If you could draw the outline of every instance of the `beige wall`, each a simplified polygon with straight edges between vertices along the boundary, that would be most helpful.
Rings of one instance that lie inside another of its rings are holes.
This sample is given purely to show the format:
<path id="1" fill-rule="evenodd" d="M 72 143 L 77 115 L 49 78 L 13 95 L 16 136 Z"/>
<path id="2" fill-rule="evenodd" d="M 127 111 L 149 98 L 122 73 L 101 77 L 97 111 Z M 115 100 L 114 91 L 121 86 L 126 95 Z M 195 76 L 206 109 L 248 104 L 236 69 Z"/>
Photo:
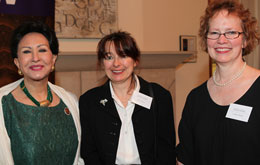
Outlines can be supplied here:
<path id="1" fill-rule="evenodd" d="M 207 5 L 207 0 L 163 0 L 160 1 L 156 0 L 145 0 L 143 9 L 144 13 L 143 24 L 144 29 L 143 32 L 144 40 L 143 48 L 147 50 L 179 50 L 179 35 L 197 35 L 199 27 L 199 19 Z M 183 107 L 185 103 L 186 98 L 191 89 L 199 85 L 206 80 L 209 76 L 209 62 L 208 55 L 200 50 L 199 44 L 197 42 L 198 54 L 198 58 L 196 63 L 186 63 L 179 66 L 176 70 L 176 83 L 175 90 L 176 88 L 175 105 L 175 118 L 176 128 L 177 128 L 181 115 Z"/>
<path id="2" fill-rule="evenodd" d="M 154 50 L 163 51 L 179 51 L 179 35 L 197 35 L 199 27 L 199 19 L 203 12 L 207 4 L 207 0 L 130 0 L 118 0 L 119 28 L 129 32 L 134 36 L 139 46 L 142 51 L 150 51 Z M 202 52 L 198 44 L 197 43 L 198 53 L 197 63 L 186 63 L 179 66 L 176 71 L 176 96 L 174 96 L 176 100 L 175 105 L 176 128 L 177 127 L 186 98 L 189 91 L 203 82 L 208 78 L 209 72 L 208 55 Z M 98 39 L 60 39 L 60 51 L 95 51 Z"/>

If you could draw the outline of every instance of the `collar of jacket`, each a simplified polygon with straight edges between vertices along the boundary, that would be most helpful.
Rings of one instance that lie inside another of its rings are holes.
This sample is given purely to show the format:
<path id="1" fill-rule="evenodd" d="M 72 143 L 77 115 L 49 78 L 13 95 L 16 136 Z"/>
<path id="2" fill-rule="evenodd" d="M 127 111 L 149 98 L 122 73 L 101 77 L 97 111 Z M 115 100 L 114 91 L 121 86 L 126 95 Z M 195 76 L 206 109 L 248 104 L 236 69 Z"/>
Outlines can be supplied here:
<path id="1" fill-rule="evenodd" d="M 106 111 L 112 115 L 113 116 L 119 119 L 120 118 L 115 105 L 113 98 L 112 98 L 110 89 L 109 84 L 109 79 L 105 84 L 101 86 L 102 95 L 98 96 L 100 97 L 99 101 L 107 99 L 107 101 L 104 105 L 100 103 L 100 106 L 102 110 Z M 138 77 L 140 84 L 140 92 L 146 95 L 149 95 L 149 91 L 148 86 L 149 83 L 140 77 L 138 75 Z M 144 108 L 143 107 L 136 104 L 134 110 L 133 115 L 141 110 L 148 110 Z"/>

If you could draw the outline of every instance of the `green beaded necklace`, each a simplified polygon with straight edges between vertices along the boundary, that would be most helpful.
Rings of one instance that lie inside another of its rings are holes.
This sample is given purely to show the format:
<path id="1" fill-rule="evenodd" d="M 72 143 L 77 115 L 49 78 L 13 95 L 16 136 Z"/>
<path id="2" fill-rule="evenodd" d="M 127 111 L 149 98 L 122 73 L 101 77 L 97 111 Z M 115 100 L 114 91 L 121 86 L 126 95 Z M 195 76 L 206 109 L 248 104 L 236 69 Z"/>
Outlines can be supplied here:
<path id="1" fill-rule="evenodd" d="M 30 100 L 39 107 L 48 107 L 52 101 L 53 99 L 53 98 L 49 85 L 47 85 L 47 99 L 43 101 L 39 102 L 31 95 L 25 86 L 24 82 L 23 80 L 20 84 L 20 86 L 23 91 Z"/>

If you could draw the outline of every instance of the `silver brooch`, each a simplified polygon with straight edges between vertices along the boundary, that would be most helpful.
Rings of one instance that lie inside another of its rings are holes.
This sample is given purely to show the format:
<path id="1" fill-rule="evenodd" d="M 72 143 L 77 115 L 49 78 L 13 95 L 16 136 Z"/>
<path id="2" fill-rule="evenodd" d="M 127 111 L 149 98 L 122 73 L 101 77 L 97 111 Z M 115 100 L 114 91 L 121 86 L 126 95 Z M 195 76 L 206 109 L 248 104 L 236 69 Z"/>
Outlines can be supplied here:
<path id="1" fill-rule="evenodd" d="M 107 101 L 108 103 L 108 100 L 106 99 L 102 99 L 104 100 L 100 100 L 100 102 L 104 107 Z"/>

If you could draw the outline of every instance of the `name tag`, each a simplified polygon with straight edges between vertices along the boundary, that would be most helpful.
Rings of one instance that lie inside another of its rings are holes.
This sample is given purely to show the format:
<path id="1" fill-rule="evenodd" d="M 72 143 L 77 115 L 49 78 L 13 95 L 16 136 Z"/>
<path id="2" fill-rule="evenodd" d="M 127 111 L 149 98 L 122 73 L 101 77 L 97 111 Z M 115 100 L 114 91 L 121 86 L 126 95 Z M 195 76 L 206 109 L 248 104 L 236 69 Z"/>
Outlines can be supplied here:
<path id="1" fill-rule="evenodd" d="M 233 119 L 245 122 L 248 122 L 251 112 L 253 107 L 243 105 L 235 104 L 230 104 L 229 108 L 227 112 L 226 117 L 227 118 Z"/>
<path id="2" fill-rule="evenodd" d="M 135 91 L 132 96 L 131 101 L 134 103 L 144 107 L 148 109 L 150 109 L 152 101 L 153 98 L 144 94 Z"/>

